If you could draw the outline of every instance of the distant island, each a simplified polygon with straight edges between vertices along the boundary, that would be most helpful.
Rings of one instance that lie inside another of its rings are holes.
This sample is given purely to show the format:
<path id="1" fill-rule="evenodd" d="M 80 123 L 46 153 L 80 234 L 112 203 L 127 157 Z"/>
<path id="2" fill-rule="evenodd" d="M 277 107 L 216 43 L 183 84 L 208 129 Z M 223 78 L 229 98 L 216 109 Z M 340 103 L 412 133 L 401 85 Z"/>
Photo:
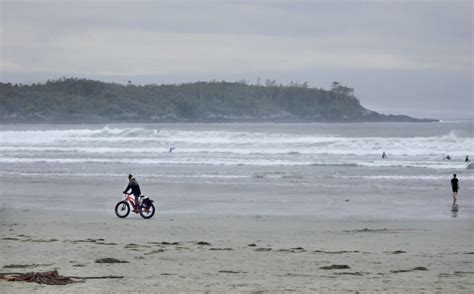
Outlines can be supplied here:
<path id="1" fill-rule="evenodd" d="M 308 87 L 307 83 L 291 83 L 285 86 L 269 80 L 262 84 L 249 84 L 245 81 L 232 82 L 218 81 L 185 83 L 181 84 L 161 84 L 135 85 L 130 82 L 126 85 L 76 78 L 61 78 L 57 80 L 49 80 L 45 83 L 27 85 L 7 83 L 0 83 L 0 122 L 45 123 L 92 123 L 115 122 L 432 122 L 438 120 L 413 118 L 405 115 L 385 115 L 364 108 L 355 96 L 353 89 L 334 82 L 329 90 Z"/>

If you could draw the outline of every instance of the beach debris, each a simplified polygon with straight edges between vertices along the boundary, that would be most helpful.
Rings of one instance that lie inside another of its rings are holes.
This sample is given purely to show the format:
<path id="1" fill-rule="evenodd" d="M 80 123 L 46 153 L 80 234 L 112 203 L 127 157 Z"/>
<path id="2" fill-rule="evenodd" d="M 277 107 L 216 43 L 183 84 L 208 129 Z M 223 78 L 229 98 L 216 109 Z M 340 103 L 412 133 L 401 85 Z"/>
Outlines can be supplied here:
<path id="1" fill-rule="evenodd" d="M 358 253 L 361 251 L 356 250 L 348 251 L 344 250 L 338 251 L 330 251 L 320 250 L 316 250 L 314 251 L 313 252 L 313 253 L 317 253 L 332 254 L 339 254 L 354 253 Z"/>
<path id="2" fill-rule="evenodd" d="M 168 242 L 164 241 L 159 244 L 164 245 L 180 245 L 180 243 L 178 242 Z"/>
<path id="3" fill-rule="evenodd" d="M 415 271 L 428 271 L 427 267 L 419 266 L 412 269 L 406 270 L 392 270 L 389 272 L 394 273 L 399 273 Z"/>
<path id="4" fill-rule="evenodd" d="M 302 247 L 294 247 L 296 248 L 284 249 L 280 249 L 276 251 L 283 252 L 290 252 L 295 253 L 302 252 L 306 252 L 306 250 Z"/>
<path id="5" fill-rule="evenodd" d="M 338 269 L 349 269 L 351 268 L 347 265 L 341 264 L 343 265 L 336 264 L 335 264 L 328 266 L 323 266 L 319 268 L 322 269 L 327 270 Z"/>
<path id="6" fill-rule="evenodd" d="M 365 229 L 351 230 L 344 230 L 344 232 L 351 232 L 355 233 L 368 232 L 386 232 L 390 230 L 385 228 L 381 229 L 375 229 L 363 228 Z"/>
<path id="7" fill-rule="evenodd" d="M 253 250 L 260 252 L 270 251 L 273 249 L 271 248 L 257 248 Z"/>
<path id="8" fill-rule="evenodd" d="M 60 240 L 54 239 L 34 239 L 30 238 L 25 235 L 17 235 L 23 237 L 27 237 L 27 239 L 22 239 L 11 237 L 7 237 L 1 239 L 3 240 L 10 241 L 14 241 L 31 242 L 56 242 Z"/>
<path id="9" fill-rule="evenodd" d="M 454 274 L 455 275 L 471 274 L 474 274 L 474 272 L 470 271 L 466 272 L 467 271 L 455 271 Z"/>
<path id="10" fill-rule="evenodd" d="M 338 275 L 349 275 L 362 276 L 364 275 L 360 272 L 336 272 L 333 274 Z"/>
<path id="11" fill-rule="evenodd" d="M 213 247 L 215 248 L 211 248 L 208 250 L 221 251 L 231 251 L 235 249 L 232 248 L 227 248 L 229 247 L 223 248 L 217 248 Z"/>
<path id="12" fill-rule="evenodd" d="M 317 277 L 317 275 L 305 274 L 288 273 L 287 273 L 283 275 L 276 275 L 274 276 L 281 277 Z"/>
<path id="13" fill-rule="evenodd" d="M 103 258 L 95 260 L 95 263 L 129 263 L 128 261 L 118 260 L 118 259 L 107 257 L 109 258 Z"/>
<path id="14" fill-rule="evenodd" d="M 145 248 L 149 248 L 152 246 L 145 245 L 141 245 L 133 243 L 128 243 L 130 244 L 125 245 L 125 249 L 132 249 Z"/>
<path id="15" fill-rule="evenodd" d="M 385 251 L 385 253 L 394 254 L 398 254 L 407 253 L 406 251 L 400 250 L 394 250 L 396 251 L 388 252 L 390 251 Z"/>
<path id="16" fill-rule="evenodd" d="M 295 252 L 295 251 L 288 249 L 279 249 L 276 251 L 281 252 Z"/>
<path id="17" fill-rule="evenodd" d="M 145 255 L 149 255 L 153 254 L 160 253 L 164 252 L 166 250 L 160 249 L 156 249 L 158 250 L 152 250 L 151 252 L 145 253 L 143 254 Z"/>
<path id="18" fill-rule="evenodd" d="M 26 241 L 35 242 L 56 242 L 60 240 L 56 239 L 52 238 L 54 239 L 30 239 L 22 240 L 26 242 Z"/>
<path id="19" fill-rule="evenodd" d="M 9 264 L 11 265 L 6 265 L 2 267 L 5 268 L 32 268 L 44 266 L 50 266 L 54 264 Z"/>
<path id="20" fill-rule="evenodd" d="M 107 245 L 111 246 L 118 245 L 117 243 L 111 242 L 97 242 L 94 244 L 101 245 Z"/>
<path id="21" fill-rule="evenodd" d="M 235 274 L 246 273 L 248 272 L 241 271 L 225 270 L 220 270 L 217 272 L 222 273 Z"/>
<path id="22" fill-rule="evenodd" d="M 163 241 L 161 242 L 147 242 L 147 244 L 161 245 L 165 246 L 169 246 L 174 245 L 172 246 L 180 245 L 180 242 L 171 242 Z"/>
<path id="23" fill-rule="evenodd" d="M 22 240 L 17 238 L 11 237 L 4 237 L 6 238 L 2 238 L 2 240 L 11 241 L 18 241 Z"/>
<path id="24" fill-rule="evenodd" d="M 251 291 L 250 294 L 263 294 L 267 292 L 263 290 L 253 290 L 255 291 Z"/>
<path id="25" fill-rule="evenodd" d="M 200 241 L 196 243 L 197 245 L 206 246 L 210 246 L 212 245 L 208 242 L 202 241 Z"/>
<path id="26" fill-rule="evenodd" d="M 428 271 L 428 270 L 427 268 L 422 266 L 419 266 L 414 268 L 413 267 L 412 271 Z"/>
<path id="27" fill-rule="evenodd" d="M 69 276 L 69 278 L 76 279 L 84 280 L 87 279 L 121 279 L 125 277 L 123 276 L 119 276 L 110 275 L 106 276 Z"/>
<path id="28" fill-rule="evenodd" d="M 16 281 L 35 282 L 39 284 L 54 285 L 64 285 L 69 284 L 74 282 L 71 277 L 67 277 L 59 275 L 55 269 L 54 271 L 40 272 L 19 273 L 5 274 L 0 274 L 0 279 L 4 279 L 8 281 Z"/>
<path id="29" fill-rule="evenodd" d="M 65 240 L 73 243 L 90 243 L 103 242 L 106 240 L 99 238 L 101 239 L 96 239 L 86 238 L 88 239 L 78 240 L 71 240 L 73 241 Z"/>

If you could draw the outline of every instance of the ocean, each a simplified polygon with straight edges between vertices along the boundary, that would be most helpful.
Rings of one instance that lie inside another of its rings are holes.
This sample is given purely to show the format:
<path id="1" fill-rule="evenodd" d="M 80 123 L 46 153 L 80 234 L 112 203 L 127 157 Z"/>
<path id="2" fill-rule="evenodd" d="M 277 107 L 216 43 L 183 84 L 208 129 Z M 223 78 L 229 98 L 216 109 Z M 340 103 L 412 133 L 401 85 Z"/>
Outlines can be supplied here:
<path id="1" fill-rule="evenodd" d="M 448 121 L 437 123 L 317 123 L 293 124 L 256 123 L 194 124 L 110 124 L 106 125 L 68 124 L 43 125 L 21 124 L 5 124 L 0 126 L 1 206 L 34 209 L 92 210 L 113 212 L 113 203 L 119 201 L 129 173 L 134 174 L 141 185 L 144 193 L 157 200 L 160 215 L 173 215 L 183 213 L 245 215 L 310 215 L 322 218 L 411 219 L 471 218 L 473 210 L 474 169 L 469 169 L 464 157 L 468 155 L 474 160 L 474 130 L 472 121 Z M 449 209 L 451 202 L 450 178 L 455 172 L 460 180 L 460 211 L 454 216 Z M 381 158 L 384 151 L 388 158 Z M 451 160 L 444 159 L 449 154 Z"/>

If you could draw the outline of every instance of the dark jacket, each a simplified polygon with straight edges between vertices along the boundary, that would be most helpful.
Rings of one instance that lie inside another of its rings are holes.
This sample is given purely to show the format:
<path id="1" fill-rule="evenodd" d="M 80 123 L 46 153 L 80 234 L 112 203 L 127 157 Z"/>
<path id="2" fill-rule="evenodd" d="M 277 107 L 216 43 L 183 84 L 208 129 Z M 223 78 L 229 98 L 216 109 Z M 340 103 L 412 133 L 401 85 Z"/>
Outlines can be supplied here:
<path id="1" fill-rule="evenodd" d="M 456 178 L 452 178 L 451 181 L 451 185 L 453 189 L 457 189 L 459 188 L 458 179 Z"/>
<path id="2" fill-rule="evenodd" d="M 140 196 L 141 194 L 140 186 L 135 178 L 131 178 L 127 187 L 126 188 L 123 193 L 127 193 L 127 191 L 131 189 L 133 195 L 136 196 Z"/>

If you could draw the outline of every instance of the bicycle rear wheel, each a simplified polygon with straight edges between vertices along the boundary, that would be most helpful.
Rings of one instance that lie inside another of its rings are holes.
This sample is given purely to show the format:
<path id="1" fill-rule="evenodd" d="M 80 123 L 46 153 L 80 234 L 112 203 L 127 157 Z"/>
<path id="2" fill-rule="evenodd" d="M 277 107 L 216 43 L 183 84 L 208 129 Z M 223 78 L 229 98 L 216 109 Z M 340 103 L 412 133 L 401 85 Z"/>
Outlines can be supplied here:
<path id="1" fill-rule="evenodd" d="M 147 219 L 152 218 L 155 213 L 155 207 L 152 202 L 150 205 L 145 208 L 142 208 L 140 214 L 143 218 Z"/>

